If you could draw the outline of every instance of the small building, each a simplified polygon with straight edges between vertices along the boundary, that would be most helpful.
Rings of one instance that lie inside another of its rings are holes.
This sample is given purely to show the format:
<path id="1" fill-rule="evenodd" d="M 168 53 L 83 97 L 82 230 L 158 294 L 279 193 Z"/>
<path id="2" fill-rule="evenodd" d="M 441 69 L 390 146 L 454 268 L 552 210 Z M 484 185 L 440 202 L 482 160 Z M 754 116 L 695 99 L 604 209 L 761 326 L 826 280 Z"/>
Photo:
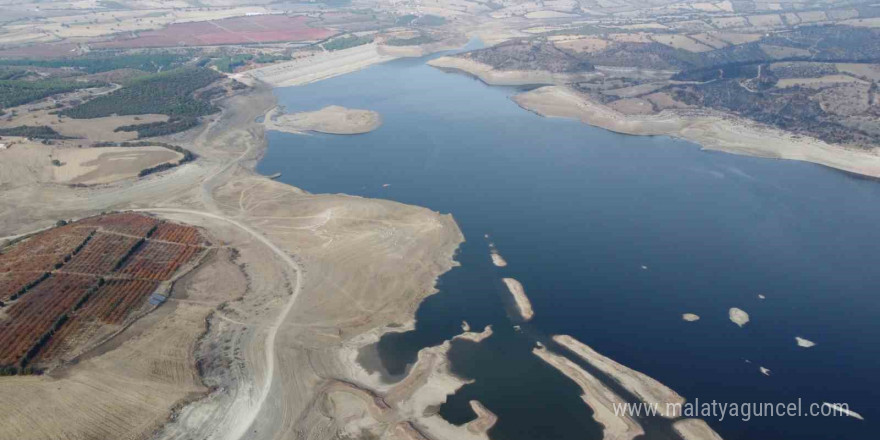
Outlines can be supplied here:
<path id="1" fill-rule="evenodd" d="M 150 296 L 149 300 L 149 304 L 156 306 L 157 306 L 165 302 L 167 298 L 165 295 L 157 294 L 159 293 L 155 293 Z"/>

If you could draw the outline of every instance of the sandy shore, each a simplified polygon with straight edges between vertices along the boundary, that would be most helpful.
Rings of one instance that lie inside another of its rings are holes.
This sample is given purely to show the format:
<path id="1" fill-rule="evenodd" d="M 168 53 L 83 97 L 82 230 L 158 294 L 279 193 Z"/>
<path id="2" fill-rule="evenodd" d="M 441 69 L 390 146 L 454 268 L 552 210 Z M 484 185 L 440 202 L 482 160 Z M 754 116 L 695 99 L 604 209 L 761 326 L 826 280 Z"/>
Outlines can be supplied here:
<path id="1" fill-rule="evenodd" d="M 723 440 L 721 436 L 716 433 L 706 422 L 701 419 L 694 419 L 692 418 L 679 420 L 673 423 L 673 429 L 681 436 L 683 440 Z"/>
<path id="2" fill-rule="evenodd" d="M 460 71 L 474 76 L 486 83 L 492 85 L 523 85 L 546 84 L 563 84 L 589 80 L 598 75 L 595 73 L 581 73 L 577 74 L 561 73 L 553 73 L 545 71 L 502 71 L 496 70 L 491 66 L 471 60 L 458 57 L 445 56 L 430 60 L 427 64 L 439 68 Z"/>
<path id="3" fill-rule="evenodd" d="M 477 416 L 477 418 L 467 423 L 465 426 L 468 431 L 478 434 L 485 434 L 497 423 L 498 417 L 481 403 L 476 400 L 470 400 L 469 404 L 474 412 Z"/>
<path id="4" fill-rule="evenodd" d="M 729 319 L 736 324 L 741 327 L 742 327 L 748 323 L 750 319 L 748 313 L 739 308 L 733 307 L 735 308 L 730 308 L 729 313 Z"/>
<path id="5" fill-rule="evenodd" d="M 530 320 L 534 317 L 534 312 L 530 301 L 525 292 L 524 288 L 520 282 L 512 278 L 503 278 L 504 282 L 513 296 L 516 305 L 521 318 L 526 321 Z"/>
<path id="6" fill-rule="evenodd" d="M 345 374 L 350 382 L 349 390 L 356 388 L 363 391 L 358 394 L 347 393 L 333 396 L 333 403 L 338 406 L 333 413 L 347 418 L 339 424 L 354 437 L 365 427 L 376 432 L 382 432 L 389 423 L 405 423 L 395 428 L 402 434 L 399 438 L 409 440 L 437 439 L 442 440 L 488 440 L 486 433 L 497 421 L 497 416 L 479 402 L 471 403 L 476 419 L 461 426 L 452 425 L 437 414 L 436 409 L 461 387 L 472 382 L 456 376 L 451 372 L 448 357 L 452 341 L 462 339 L 480 342 L 493 334 L 489 325 L 482 333 L 464 332 L 439 345 L 425 348 L 419 351 L 416 362 L 410 368 L 406 376 L 394 383 L 385 382 L 375 374 L 370 374 L 361 368 L 355 368 Z M 349 354 L 359 350 L 366 344 L 375 342 L 383 331 L 375 331 L 368 335 L 362 335 L 345 344 L 351 344 Z M 341 366 L 349 368 L 357 365 L 352 357 L 341 351 Z M 338 407 L 362 407 L 366 405 L 370 410 L 354 413 Z M 315 412 L 324 411 L 319 408 L 314 408 Z M 408 324 L 403 328 L 413 328 Z"/>
<path id="7" fill-rule="evenodd" d="M 472 332 L 466 329 L 465 332 L 454 337 L 453 339 L 461 339 L 470 341 L 478 343 L 481 342 L 489 337 L 493 334 L 492 325 L 487 325 L 482 332 Z"/>
<path id="8" fill-rule="evenodd" d="M 867 176 L 880 177 L 880 155 L 876 150 L 870 151 L 830 144 L 810 137 L 793 135 L 784 131 L 742 119 L 706 111 L 687 113 L 678 113 L 668 110 L 655 115 L 624 115 L 569 88 L 560 86 L 548 86 L 514 96 L 513 100 L 523 108 L 544 116 L 577 119 L 594 126 L 621 133 L 635 135 L 667 135 L 692 141 L 707 149 L 754 156 L 805 161 Z"/>
<path id="9" fill-rule="evenodd" d="M 600 354 L 588 346 L 567 335 L 558 335 L 553 337 L 554 341 L 566 348 L 612 378 L 628 391 L 644 402 L 652 405 L 656 404 L 660 415 L 669 418 L 675 418 L 681 416 L 681 405 L 685 402 L 684 398 L 658 381 L 640 372 L 636 371 Z"/>
<path id="10" fill-rule="evenodd" d="M 630 440 L 645 433 L 638 422 L 628 415 L 618 416 L 614 411 L 614 405 L 622 405 L 627 402 L 605 386 L 602 382 L 569 359 L 543 348 L 534 348 L 533 353 L 571 379 L 582 389 L 583 393 L 581 397 L 584 401 L 593 411 L 593 418 L 604 427 L 603 440 Z"/>
<path id="11" fill-rule="evenodd" d="M 312 131 L 330 134 L 349 135 L 367 133 L 381 127 L 382 119 L 378 112 L 359 109 L 350 109 L 339 106 L 328 106 L 316 111 L 281 114 L 278 108 L 266 116 L 264 123 L 267 129 L 295 133 L 302 133 L 308 131 Z"/>

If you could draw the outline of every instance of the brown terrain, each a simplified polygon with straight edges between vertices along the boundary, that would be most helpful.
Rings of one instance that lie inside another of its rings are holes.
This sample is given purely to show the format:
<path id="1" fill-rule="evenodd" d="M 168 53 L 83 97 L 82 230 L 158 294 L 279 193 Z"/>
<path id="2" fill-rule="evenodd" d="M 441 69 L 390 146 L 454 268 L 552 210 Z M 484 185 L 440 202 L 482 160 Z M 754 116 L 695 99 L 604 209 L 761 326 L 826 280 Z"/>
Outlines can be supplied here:
<path id="1" fill-rule="evenodd" d="M 381 62 L 461 47 L 470 38 L 481 38 L 486 48 L 432 59 L 434 66 L 475 75 L 486 83 L 541 86 L 512 97 L 521 107 L 543 115 L 573 118 L 622 133 L 673 135 L 729 152 L 810 161 L 866 175 L 880 176 L 878 105 L 880 8 L 869 2 L 760 3 L 751 1 L 694 3 L 578 0 L 570 2 L 444 0 L 435 3 L 368 1 L 345 5 L 207 1 L 27 2 L 0 0 L 0 265 L 0 439 L 279 439 L 283 438 L 488 439 L 499 417 L 479 401 L 470 401 L 474 419 L 459 426 L 442 419 L 436 409 L 468 381 L 452 374 L 447 356 L 451 341 L 422 349 L 405 377 L 391 384 L 361 368 L 356 356 L 385 333 L 412 328 L 419 303 L 435 292 L 436 278 L 454 266 L 454 253 L 464 238 L 451 215 L 385 200 L 308 193 L 253 172 L 266 147 L 265 131 L 277 121 L 261 119 L 278 107 L 271 86 L 295 86 L 352 72 Z M 605 438 L 631 439 L 644 432 L 639 420 L 615 417 L 608 406 L 625 400 L 682 403 L 684 398 L 651 377 L 615 362 L 570 337 L 557 336 L 555 346 L 535 348 L 536 355 L 583 390 L 584 413 L 605 426 Z M 332 107 L 326 114 L 302 115 L 288 129 L 352 133 L 378 128 L 378 114 Z M 704 421 L 667 413 L 675 433 L 685 440 L 721 438 Z M 523 322 L 533 315 L 522 285 L 509 283 Z M 456 338 L 478 343 L 492 336 L 492 328 L 472 333 L 468 328 Z M 493 247 L 491 258 L 499 268 L 508 264 Z"/>

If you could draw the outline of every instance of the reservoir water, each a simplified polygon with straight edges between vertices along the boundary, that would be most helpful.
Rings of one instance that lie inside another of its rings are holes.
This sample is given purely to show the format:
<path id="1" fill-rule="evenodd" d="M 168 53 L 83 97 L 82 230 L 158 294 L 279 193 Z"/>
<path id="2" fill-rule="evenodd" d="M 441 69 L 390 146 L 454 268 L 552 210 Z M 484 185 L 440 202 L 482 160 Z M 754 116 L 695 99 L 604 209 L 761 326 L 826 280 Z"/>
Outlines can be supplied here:
<path id="1" fill-rule="evenodd" d="M 394 200 L 454 215 L 466 238 L 456 258 L 462 264 L 439 278 L 439 292 L 421 303 L 415 331 L 386 335 L 377 345 L 382 371 L 391 376 L 402 374 L 421 348 L 436 345 L 458 333 L 463 319 L 478 331 L 491 323 L 496 334 L 479 344 L 456 341 L 450 354 L 456 374 L 476 380 L 451 397 L 439 413 L 455 424 L 473 418 L 467 401 L 477 399 L 500 417 L 490 436 L 496 440 L 601 439 L 601 429 L 580 397 L 580 388 L 530 353 L 536 342 L 555 334 L 569 334 L 619 362 L 656 378 L 692 401 L 735 403 L 790 403 L 845 403 L 865 417 L 767 417 L 706 419 L 726 440 L 815 439 L 867 439 L 880 430 L 880 352 L 877 348 L 880 337 L 880 183 L 805 163 L 754 158 L 702 151 L 696 145 L 664 137 L 637 137 L 615 134 L 574 121 L 544 118 L 521 109 L 508 98 L 519 89 L 487 86 L 465 75 L 446 73 L 425 65 L 426 59 L 404 59 L 313 84 L 275 90 L 280 102 L 290 113 L 336 105 L 379 111 L 385 123 L 375 132 L 354 136 L 269 134 L 269 150 L 257 168 L 262 174 L 282 173 L 282 181 L 314 193 L 343 193 Z M 510 297 L 500 279 L 506 275 L 521 280 L 535 308 L 535 319 L 517 331 Z M 649 438 L 668 438 L 668 426 L 659 420 L 645 420 Z M 727 318 L 731 306 L 747 310 L 752 321 L 741 329 Z M 489 260 L 488 241 L 493 242 L 510 265 L 497 269 Z M 818 343 L 811 349 L 796 346 L 795 335 Z M 690 324 L 680 318 L 687 311 L 703 318 Z M 760 373 L 759 366 L 771 369 L 770 377 Z"/>

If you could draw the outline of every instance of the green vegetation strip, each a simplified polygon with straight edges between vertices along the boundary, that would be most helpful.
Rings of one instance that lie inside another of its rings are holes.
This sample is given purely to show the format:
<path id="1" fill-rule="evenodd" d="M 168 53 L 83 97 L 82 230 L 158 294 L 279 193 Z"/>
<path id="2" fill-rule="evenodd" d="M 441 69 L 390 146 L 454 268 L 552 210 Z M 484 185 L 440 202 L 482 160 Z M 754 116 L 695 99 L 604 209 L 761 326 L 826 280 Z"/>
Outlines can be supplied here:
<path id="1" fill-rule="evenodd" d="M 186 53 L 151 52 L 132 54 L 123 54 L 115 52 L 103 52 L 95 54 L 90 54 L 82 57 L 55 59 L 0 59 L 0 66 L 24 66 L 50 68 L 74 68 L 90 74 L 126 68 L 135 69 L 151 72 L 157 72 L 181 65 L 192 58 L 192 54 Z"/>
<path id="2" fill-rule="evenodd" d="M 0 80 L 0 108 L 6 108 L 13 107 L 42 99 L 55 94 L 71 92 L 80 89 L 100 86 L 104 83 L 89 81 L 76 81 L 64 79 L 50 79 L 46 80 L 28 81 L 30 80 Z"/>
<path id="3" fill-rule="evenodd" d="M 0 128 L 0 136 L 14 136 L 30 138 L 51 139 L 68 139 L 70 138 L 62 135 L 49 126 L 16 126 L 18 127 L 4 128 Z"/>
<path id="4" fill-rule="evenodd" d="M 359 46 L 373 42 L 373 36 L 365 36 L 361 37 L 355 36 L 350 36 L 348 37 L 341 37 L 325 43 L 322 45 L 326 50 L 331 51 L 340 50 Z"/>
<path id="5" fill-rule="evenodd" d="M 433 37 L 425 35 L 420 35 L 420 36 L 409 38 L 394 38 L 387 40 L 385 44 L 391 46 L 412 46 L 430 43 L 436 41 Z"/>
<path id="6" fill-rule="evenodd" d="M 194 92 L 209 85 L 223 76 L 208 68 L 184 68 L 145 76 L 132 80 L 122 88 L 111 93 L 97 97 L 78 106 L 62 111 L 62 115 L 80 119 L 103 117 L 114 115 L 164 114 L 173 117 L 195 117 L 213 113 L 219 110 L 208 101 L 195 97 Z"/>

